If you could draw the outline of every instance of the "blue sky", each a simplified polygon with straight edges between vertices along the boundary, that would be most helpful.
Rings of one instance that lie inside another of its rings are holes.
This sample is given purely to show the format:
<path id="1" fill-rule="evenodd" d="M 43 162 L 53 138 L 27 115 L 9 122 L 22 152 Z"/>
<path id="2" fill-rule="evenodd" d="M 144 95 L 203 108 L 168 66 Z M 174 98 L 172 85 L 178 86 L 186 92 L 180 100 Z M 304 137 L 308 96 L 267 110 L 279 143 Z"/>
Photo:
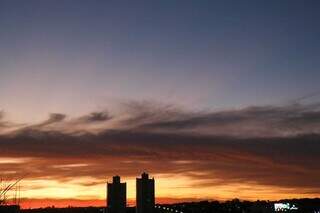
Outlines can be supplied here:
<path id="1" fill-rule="evenodd" d="M 151 1 L 32 1 L 0 0 L 0 67 L 0 106 L 12 120 L 22 121 L 43 119 L 50 112 L 59 112 L 77 115 L 108 106 L 113 103 L 125 100 L 155 100 L 162 103 L 176 104 L 190 109 L 219 109 L 260 105 L 278 105 L 285 104 L 291 100 L 320 90 L 318 85 L 320 58 L 319 2 L 315 0 L 303 1 L 286 0 L 280 1 Z"/>

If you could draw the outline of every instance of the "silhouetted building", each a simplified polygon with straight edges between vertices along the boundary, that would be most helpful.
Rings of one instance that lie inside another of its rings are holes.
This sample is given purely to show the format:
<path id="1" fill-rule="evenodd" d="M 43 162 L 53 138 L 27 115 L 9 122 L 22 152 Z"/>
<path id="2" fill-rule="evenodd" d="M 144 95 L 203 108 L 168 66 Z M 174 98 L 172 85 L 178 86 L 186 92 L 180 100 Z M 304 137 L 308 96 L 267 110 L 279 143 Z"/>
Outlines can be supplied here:
<path id="1" fill-rule="evenodd" d="M 126 211 L 126 183 L 121 183 L 120 180 L 120 176 L 114 176 L 113 179 L 113 183 L 107 183 L 107 213 L 125 213 Z"/>
<path id="2" fill-rule="evenodd" d="M 136 179 L 136 213 L 154 213 L 155 201 L 155 185 L 154 178 L 150 179 L 147 173 L 143 173 L 141 177 Z"/>
<path id="3" fill-rule="evenodd" d="M 20 211 L 20 206 L 18 205 L 0 205 L 0 212 L 3 213 L 19 213 Z"/>

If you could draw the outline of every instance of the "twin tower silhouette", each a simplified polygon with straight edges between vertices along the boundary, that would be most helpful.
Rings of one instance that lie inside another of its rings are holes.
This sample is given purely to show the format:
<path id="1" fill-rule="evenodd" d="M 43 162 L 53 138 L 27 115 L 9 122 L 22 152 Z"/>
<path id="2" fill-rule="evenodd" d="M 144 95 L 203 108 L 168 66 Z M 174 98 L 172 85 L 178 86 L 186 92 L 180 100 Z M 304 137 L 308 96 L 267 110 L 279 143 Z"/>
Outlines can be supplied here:
<path id="1" fill-rule="evenodd" d="M 136 178 L 136 213 L 154 213 L 155 203 L 155 182 L 154 178 L 150 179 L 148 174 L 144 172 L 141 176 L 141 178 Z M 113 183 L 107 183 L 107 213 L 126 213 L 126 183 L 121 183 L 120 176 L 113 176 Z"/>

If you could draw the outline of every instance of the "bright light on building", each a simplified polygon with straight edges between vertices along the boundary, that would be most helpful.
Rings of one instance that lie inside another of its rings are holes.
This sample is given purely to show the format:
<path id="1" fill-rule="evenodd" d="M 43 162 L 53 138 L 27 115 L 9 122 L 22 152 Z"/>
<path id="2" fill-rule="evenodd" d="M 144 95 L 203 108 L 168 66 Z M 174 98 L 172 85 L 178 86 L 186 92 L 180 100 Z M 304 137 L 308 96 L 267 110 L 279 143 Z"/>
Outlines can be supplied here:
<path id="1" fill-rule="evenodd" d="M 281 211 L 294 210 L 298 210 L 298 209 L 293 203 L 292 205 L 289 203 L 275 203 L 274 206 L 275 211 Z"/>

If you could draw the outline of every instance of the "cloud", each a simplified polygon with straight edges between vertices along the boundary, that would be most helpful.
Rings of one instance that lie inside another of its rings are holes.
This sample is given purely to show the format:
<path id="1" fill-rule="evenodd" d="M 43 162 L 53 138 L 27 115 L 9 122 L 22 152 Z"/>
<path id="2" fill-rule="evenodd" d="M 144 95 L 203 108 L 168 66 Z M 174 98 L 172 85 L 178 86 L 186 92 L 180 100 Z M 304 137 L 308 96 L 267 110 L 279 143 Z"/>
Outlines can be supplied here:
<path id="1" fill-rule="evenodd" d="M 3 111 L 0 111 L 0 130 L 8 125 L 5 124 L 7 123 L 3 121 Z"/>
<path id="2" fill-rule="evenodd" d="M 291 136 L 305 134 L 320 134 L 320 104 L 315 103 L 306 105 L 296 104 L 280 106 L 253 106 L 244 108 L 215 111 L 190 111 L 179 108 L 173 105 L 164 105 L 153 102 L 142 101 L 144 102 L 128 102 L 121 105 L 118 112 L 114 112 L 112 117 L 108 111 L 93 112 L 83 116 L 66 120 L 66 115 L 57 113 L 51 114 L 47 120 L 35 125 L 30 125 L 25 128 L 30 129 L 39 130 L 41 129 L 72 133 L 90 132 L 94 131 L 99 132 L 109 129 L 115 129 L 120 130 L 129 129 L 138 131 L 155 132 L 195 133 L 205 135 L 222 135 L 249 138 L 254 137 L 268 137 Z"/>
<path id="3" fill-rule="evenodd" d="M 57 113 L 52 113 L 48 116 L 50 117 L 45 121 L 37 125 L 37 127 L 45 126 L 48 125 L 59 122 L 63 121 L 66 117 L 66 115 L 65 114 Z"/>
<path id="4" fill-rule="evenodd" d="M 53 177 L 59 179 L 90 176 L 102 179 L 106 176 L 119 173 L 128 176 L 134 176 L 142 170 L 147 169 L 156 173 L 166 173 L 173 174 L 180 173 L 192 177 L 197 174 L 196 178 L 207 184 L 223 184 L 254 181 L 260 184 L 284 187 L 311 188 L 320 188 L 318 180 L 320 176 L 318 161 L 320 160 L 320 152 L 319 135 L 309 135 L 286 138 L 261 138 L 243 139 L 223 137 L 156 133 L 149 133 L 126 131 L 105 131 L 97 135 L 91 134 L 79 136 L 73 136 L 56 133 L 41 133 L 41 137 L 33 137 L 31 134 L 17 137 L 0 137 L 0 149 L 5 151 L 5 156 L 16 157 L 27 157 L 33 159 L 25 164 L 0 165 L 3 171 L 10 169 L 31 174 L 33 178 Z M 84 165 L 80 167 L 69 167 L 70 163 Z"/>
<path id="5" fill-rule="evenodd" d="M 161 118 L 156 120 L 148 114 L 159 114 L 159 112 L 149 113 L 140 112 L 140 117 L 136 117 L 138 120 L 143 121 L 138 127 L 146 130 L 171 131 L 196 131 L 204 134 L 225 135 L 230 135 L 242 137 L 256 137 L 279 136 L 305 134 L 320 133 L 320 109 L 319 105 L 309 105 L 305 106 L 296 104 L 295 105 L 279 106 L 272 106 L 250 107 L 241 109 L 220 111 L 216 112 L 193 112 L 187 113 L 182 111 L 175 114 L 171 112 L 171 116 L 164 116 Z M 142 119 L 141 115 L 145 115 Z"/>
<path id="6" fill-rule="evenodd" d="M 50 115 L 49 119 L 18 134 L 8 133 L 0 136 L 0 149 L 4 157 L 29 159 L 15 164 L 6 163 L 0 164 L 0 170 L 6 172 L 9 177 L 18 176 L 28 173 L 28 178 L 34 179 L 41 178 L 55 179 L 61 181 L 70 180 L 76 177 L 91 177 L 97 179 L 89 184 L 98 184 L 104 181 L 107 176 L 118 174 L 129 177 L 134 177 L 142 171 L 147 170 L 154 174 L 181 174 L 192 179 L 198 187 L 226 185 L 242 183 L 291 189 L 296 192 L 308 194 L 320 190 L 320 168 L 318 163 L 320 159 L 320 114 L 318 105 L 264 106 L 214 112 L 189 112 L 173 106 L 165 106 L 141 103 L 131 103 L 126 106 L 125 114 L 113 118 L 107 113 L 94 113 L 69 120 L 65 120 L 66 115 Z M 87 131 L 86 126 L 101 122 L 98 131 Z M 64 131 L 65 128 L 73 129 L 76 122 L 81 123 L 82 131 Z M 113 126 L 103 122 L 111 119 L 116 121 Z M 50 129 L 42 127 L 51 125 L 58 127 Z"/>
<path id="7" fill-rule="evenodd" d="M 21 128 L 22 125 L 20 124 L 15 124 L 11 122 L 4 120 L 5 115 L 4 111 L 0 111 L 0 134 L 6 133 L 11 130 L 15 128 Z"/>
<path id="8" fill-rule="evenodd" d="M 88 115 L 82 117 L 77 120 L 80 122 L 90 123 L 101 122 L 107 121 L 113 118 L 112 117 L 107 111 L 106 111 L 102 112 L 93 112 Z"/>

